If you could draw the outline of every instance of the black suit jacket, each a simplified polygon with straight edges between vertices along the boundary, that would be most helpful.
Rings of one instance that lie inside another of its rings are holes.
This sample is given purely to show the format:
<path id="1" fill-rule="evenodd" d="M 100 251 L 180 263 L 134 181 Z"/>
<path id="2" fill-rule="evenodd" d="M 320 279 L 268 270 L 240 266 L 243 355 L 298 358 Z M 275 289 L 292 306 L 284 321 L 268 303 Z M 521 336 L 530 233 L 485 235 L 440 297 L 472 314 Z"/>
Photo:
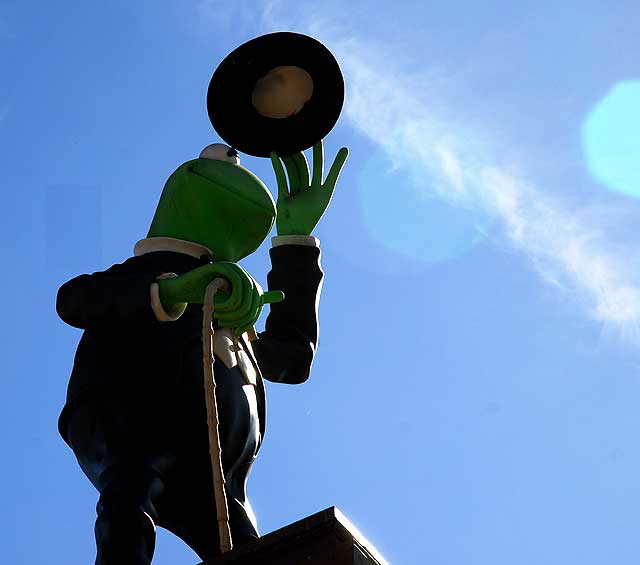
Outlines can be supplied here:
<path id="1" fill-rule="evenodd" d="M 60 434 L 67 441 L 67 420 L 69 415 L 84 399 L 97 394 L 143 394 L 147 391 L 165 391 L 170 394 L 181 378 L 200 378 L 200 375 L 185 375 L 182 366 L 195 366 L 195 356 L 201 357 L 202 305 L 189 305 L 178 321 L 158 322 L 151 308 L 150 287 L 158 275 L 168 272 L 181 274 L 210 261 L 208 257 L 197 259 L 185 254 L 168 251 L 156 251 L 133 257 L 102 272 L 81 275 L 65 283 L 58 291 L 57 312 L 65 322 L 84 331 L 78 346 L 67 394 L 67 399 L 59 421 Z M 265 329 L 252 344 L 259 372 L 257 390 L 261 434 L 264 438 L 266 404 L 263 377 L 271 381 L 294 384 L 304 382 L 309 376 L 318 338 L 317 307 L 323 274 L 320 265 L 320 248 L 300 245 L 284 245 L 270 249 L 272 268 L 268 276 L 268 288 L 285 292 L 285 301 L 271 305 Z"/>

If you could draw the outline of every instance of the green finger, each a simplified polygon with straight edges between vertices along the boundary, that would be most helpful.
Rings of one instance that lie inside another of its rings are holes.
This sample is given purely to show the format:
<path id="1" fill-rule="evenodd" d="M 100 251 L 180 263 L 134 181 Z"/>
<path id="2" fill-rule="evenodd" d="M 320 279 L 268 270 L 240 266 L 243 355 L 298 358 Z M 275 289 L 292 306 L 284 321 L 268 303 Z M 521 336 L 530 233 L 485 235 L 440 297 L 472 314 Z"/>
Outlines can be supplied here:
<path id="1" fill-rule="evenodd" d="M 298 172 L 298 168 L 292 156 L 287 156 L 282 158 L 283 161 L 286 168 L 289 179 L 290 192 L 291 196 L 296 194 L 301 190 L 300 180 Z"/>
<path id="2" fill-rule="evenodd" d="M 226 323 L 241 319 L 248 315 L 251 311 L 253 306 L 254 296 L 256 294 L 256 290 L 253 278 L 245 272 L 245 276 L 240 276 L 242 287 L 242 299 L 233 310 L 221 310 L 216 316 L 220 322 Z M 241 271 L 245 271 L 239 265 L 235 266 Z"/>
<path id="3" fill-rule="evenodd" d="M 281 291 L 268 291 L 263 294 L 263 303 L 268 304 L 280 302 L 284 300 L 285 294 Z"/>
<path id="4" fill-rule="evenodd" d="M 331 167 L 324 184 L 329 190 L 333 191 L 337 182 L 339 175 L 346 160 L 349 152 L 347 148 L 343 146 L 339 151 Z"/>
<path id="5" fill-rule="evenodd" d="M 236 317 L 233 326 L 235 328 L 241 328 L 249 325 L 253 325 L 260 315 L 262 308 L 262 295 L 258 292 L 253 292 L 250 309 L 245 315 Z"/>
<path id="6" fill-rule="evenodd" d="M 246 325 L 239 326 L 235 331 L 236 335 L 240 336 L 246 331 L 247 331 L 254 326 L 262 311 L 263 306 L 268 303 L 280 302 L 286 297 L 282 291 L 269 291 L 260 295 L 257 295 L 260 299 L 255 312 L 255 317 Z"/>
<path id="7" fill-rule="evenodd" d="M 212 274 L 222 277 L 228 280 L 231 286 L 230 291 L 226 292 L 226 299 L 222 299 L 225 295 L 216 294 L 217 300 L 214 299 L 216 309 L 222 312 L 236 309 L 242 300 L 243 291 L 241 278 L 238 272 L 223 263 L 214 263 L 212 266 Z"/>
<path id="8" fill-rule="evenodd" d="M 299 152 L 291 156 L 296 167 L 298 174 L 298 178 L 300 186 L 300 190 L 303 190 L 309 187 L 309 168 L 308 163 L 306 157 L 303 152 Z"/>
<path id="9" fill-rule="evenodd" d="M 218 291 L 217 291 L 214 297 L 214 307 L 217 312 L 220 308 L 220 306 L 224 304 L 230 299 L 230 295 L 227 292 L 220 290 Z"/>
<path id="10" fill-rule="evenodd" d="M 313 174 L 311 186 L 321 186 L 324 169 L 324 156 L 323 141 L 321 140 L 313 146 Z"/>
<path id="11" fill-rule="evenodd" d="M 216 305 L 216 310 L 220 313 L 231 312 L 237 309 L 241 304 L 244 299 L 245 291 L 242 278 L 239 274 L 228 269 L 223 275 L 231 282 L 231 289 L 228 293 L 228 299 Z"/>
<path id="12" fill-rule="evenodd" d="M 242 307 L 243 301 L 249 300 L 248 293 L 252 291 L 252 279 L 244 269 L 235 263 L 227 262 L 221 262 L 212 264 L 216 272 L 228 279 L 231 284 L 231 290 L 228 299 L 223 302 L 216 303 L 216 308 L 218 313 L 233 312 Z"/>
<path id="13" fill-rule="evenodd" d="M 255 313 L 255 317 L 249 324 L 238 327 L 235 331 L 236 335 L 240 336 L 254 326 L 262 311 L 263 306 L 268 303 L 273 303 L 282 301 L 286 297 L 282 291 L 268 291 L 260 296 L 259 307 Z"/>
<path id="14" fill-rule="evenodd" d="M 273 168 L 276 176 L 278 191 L 278 199 L 284 199 L 289 197 L 289 193 L 287 185 L 287 181 L 284 169 L 282 163 L 280 159 L 274 151 L 270 155 Z"/>

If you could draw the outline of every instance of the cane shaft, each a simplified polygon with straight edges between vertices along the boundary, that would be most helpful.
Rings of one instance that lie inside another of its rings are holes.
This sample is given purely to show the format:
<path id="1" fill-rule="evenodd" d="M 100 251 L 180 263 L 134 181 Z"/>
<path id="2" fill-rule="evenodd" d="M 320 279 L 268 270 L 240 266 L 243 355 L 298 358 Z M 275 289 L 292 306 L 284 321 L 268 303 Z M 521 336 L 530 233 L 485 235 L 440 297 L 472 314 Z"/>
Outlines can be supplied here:
<path id="1" fill-rule="evenodd" d="M 214 297 L 216 292 L 227 283 L 222 279 L 218 278 L 213 280 L 206 288 L 203 309 L 203 348 L 204 378 L 210 458 L 213 474 L 216 510 L 221 552 L 225 553 L 233 548 L 229 520 L 229 513 L 226 496 L 224 474 L 222 466 L 222 457 L 219 433 L 219 423 L 215 391 L 216 387 L 214 367 L 214 332 L 212 323 L 214 306 Z"/>

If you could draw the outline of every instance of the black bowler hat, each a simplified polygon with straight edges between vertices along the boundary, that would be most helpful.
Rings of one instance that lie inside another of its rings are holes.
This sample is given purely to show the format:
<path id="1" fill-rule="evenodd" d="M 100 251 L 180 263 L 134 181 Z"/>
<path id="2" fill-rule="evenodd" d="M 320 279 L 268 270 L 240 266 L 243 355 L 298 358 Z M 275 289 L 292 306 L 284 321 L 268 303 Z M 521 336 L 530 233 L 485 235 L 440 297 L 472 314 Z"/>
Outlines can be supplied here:
<path id="1" fill-rule="evenodd" d="M 253 156 L 268 157 L 272 150 L 283 156 L 307 149 L 326 136 L 334 126 L 340 114 L 344 99 L 344 81 L 336 59 L 328 49 L 318 41 L 306 35 L 289 32 L 278 32 L 257 37 L 238 47 L 224 59 L 213 74 L 207 93 L 207 111 L 214 129 L 225 142 L 240 151 Z"/>

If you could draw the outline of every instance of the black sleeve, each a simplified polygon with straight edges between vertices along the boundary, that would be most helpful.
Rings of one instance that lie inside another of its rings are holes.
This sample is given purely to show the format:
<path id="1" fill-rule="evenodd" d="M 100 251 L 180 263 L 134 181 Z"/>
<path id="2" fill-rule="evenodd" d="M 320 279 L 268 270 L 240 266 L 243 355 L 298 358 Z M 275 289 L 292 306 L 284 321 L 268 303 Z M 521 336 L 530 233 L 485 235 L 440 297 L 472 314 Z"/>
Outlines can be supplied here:
<path id="1" fill-rule="evenodd" d="M 62 285 L 57 293 L 56 309 L 60 318 L 68 324 L 81 329 L 85 329 L 98 322 L 108 321 L 117 322 L 155 320 L 150 301 L 150 286 L 161 272 L 142 270 L 134 257 L 121 264 L 117 264 L 102 272 L 80 275 Z"/>
<path id="2" fill-rule="evenodd" d="M 259 339 L 251 343 L 264 378 L 273 382 L 296 384 L 306 381 L 309 377 L 318 339 L 318 320 L 317 311 L 323 274 L 320 264 L 320 248 L 301 245 L 283 245 L 270 249 L 272 268 L 268 276 L 268 289 L 273 290 L 282 290 L 285 294 L 284 301 L 270 305 L 270 312 L 267 318 L 265 331 L 259 334 Z"/>

